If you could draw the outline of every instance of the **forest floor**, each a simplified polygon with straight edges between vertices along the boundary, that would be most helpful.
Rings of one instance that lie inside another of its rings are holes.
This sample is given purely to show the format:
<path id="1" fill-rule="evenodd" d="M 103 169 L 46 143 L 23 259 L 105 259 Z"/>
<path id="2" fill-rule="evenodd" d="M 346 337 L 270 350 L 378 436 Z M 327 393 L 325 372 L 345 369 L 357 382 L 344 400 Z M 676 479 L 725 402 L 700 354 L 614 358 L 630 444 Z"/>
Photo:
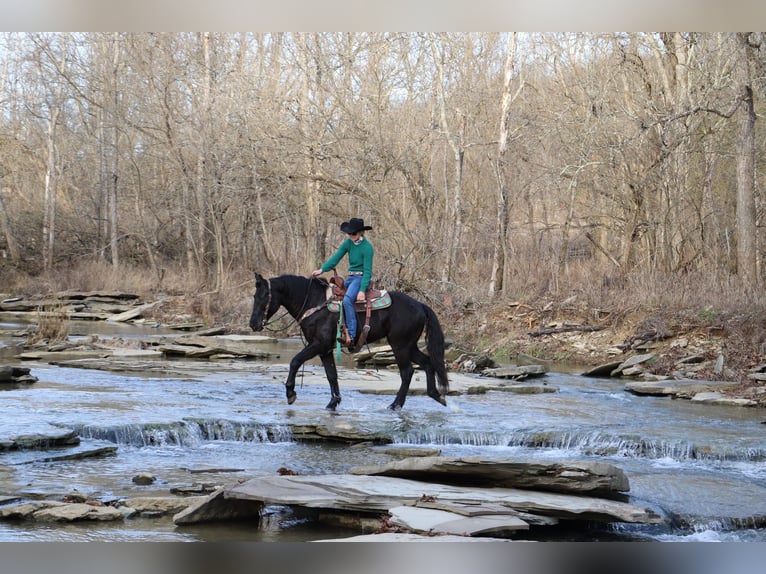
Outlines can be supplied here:
<path id="1" fill-rule="evenodd" d="M 504 361 L 540 361 L 589 367 L 625 360 L 639 354 L 652 356 L 640 366 L 648 377 L 654 376 L 735 382 L 739 384 L 725 393 L 731 397 L 751 400 L 766 408 L 766 379 L 766 355 L 766 319 L 756 314 L 731 312 L 721 313 L 680 310 L 659 312 L 635 309 L 621 315 L 586 319 L 582 313 L 560 307 L 554 312 L 538 311 L 532 306 L 522 311 L 514 307 L 491 311 L 478 320 L 473 329 L 454 333 L 457 341 L 481 341 L 471 351 L 500 358 Z"/>

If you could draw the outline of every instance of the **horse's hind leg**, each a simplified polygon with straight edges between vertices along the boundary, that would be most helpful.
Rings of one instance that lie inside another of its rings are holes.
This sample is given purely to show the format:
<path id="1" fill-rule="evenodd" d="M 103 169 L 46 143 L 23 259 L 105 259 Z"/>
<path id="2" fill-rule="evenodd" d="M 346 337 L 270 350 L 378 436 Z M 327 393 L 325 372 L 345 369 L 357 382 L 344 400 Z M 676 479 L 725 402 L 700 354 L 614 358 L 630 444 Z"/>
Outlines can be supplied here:
<path id="1" fill-rule="evenodd" d="M 413 353 L 414 357 L 414 362 L 420 365 L 425 371 L 427 386 L 427 395 L 435 400 L 444 406 L 447 406 L 446 397 L 441 395 L 437 388 L 436 382 L 435 371 L 430 357 L 418 349 Z"/>
<path id="2" fill-rule="evenodd" d="M 320 359 L 324 367 L 325 373 L 330 386 L 331 394 L 331 401 L 324 407 L 328 410 L 334 411 L 340 402 L 342 398 L 339 390 L 337 370 L 332 351 L 320 355 Z"/>

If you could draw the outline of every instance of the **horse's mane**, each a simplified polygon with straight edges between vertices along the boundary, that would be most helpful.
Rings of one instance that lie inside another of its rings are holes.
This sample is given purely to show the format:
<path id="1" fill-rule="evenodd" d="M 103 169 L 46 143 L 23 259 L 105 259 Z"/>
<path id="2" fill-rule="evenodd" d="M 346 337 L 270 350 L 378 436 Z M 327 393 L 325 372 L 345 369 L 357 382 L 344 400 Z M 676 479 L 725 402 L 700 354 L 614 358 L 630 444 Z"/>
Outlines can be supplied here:
<path id="1" fill-rule="evenodd" d="M 322 291 L 326 290 L 330 285 L 326 279 L 319 277 L 308 277 L 291 274 L 284 274 L 272 279 L 282 282 L 288 291 L 304 291 L 307 287 L 307 282 L 312 289 L 314 285 L 321 287 Z"/>

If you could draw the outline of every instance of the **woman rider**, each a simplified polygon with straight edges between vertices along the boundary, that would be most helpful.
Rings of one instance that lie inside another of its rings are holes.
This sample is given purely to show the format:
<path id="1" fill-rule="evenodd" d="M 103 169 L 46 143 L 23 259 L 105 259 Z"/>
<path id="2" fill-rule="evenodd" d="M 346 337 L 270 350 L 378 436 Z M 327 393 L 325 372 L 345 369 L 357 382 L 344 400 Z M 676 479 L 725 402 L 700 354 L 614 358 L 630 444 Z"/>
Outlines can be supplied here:
<path id="1" fill-rule="evenodd" d="M 339 247 L 335 253 L 317 269 L 312 272 L 312 276 L 316 277 L 335 268 L 344 256 L 348 253 L 348 275 L 344 282 L 346 293 L 343 300 L 343 307 L 349 339 L 341 342 L 347 345 L 349 351 L 354 352 L 357 333 L 357 320 L 354 308 L 354 303 L 357 299 L 364 300 L 364 294 L 369 285 L 372 275 L 374 252 L 373 246 L 365 237 L 365 231 L 372 230 L 372 226 L 365 226 L 363 218 L 352 218 L 340 225 L 340 230 L 348 236 Z"/>

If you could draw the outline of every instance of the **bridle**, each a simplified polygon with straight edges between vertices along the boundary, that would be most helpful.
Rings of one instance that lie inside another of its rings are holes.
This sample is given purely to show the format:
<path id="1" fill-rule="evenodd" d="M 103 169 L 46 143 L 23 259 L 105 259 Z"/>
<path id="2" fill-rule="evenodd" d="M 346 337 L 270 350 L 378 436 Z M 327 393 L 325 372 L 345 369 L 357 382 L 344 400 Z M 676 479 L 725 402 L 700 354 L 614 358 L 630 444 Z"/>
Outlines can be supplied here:
<path id="1" fill-rule="evenodd" d="M 292 320 L 299 325 L 306 318 L 315 312 L 326 306 L 326 301 L 300 314 L 298 318 Z M 262 314 L 264 318 L 267 316 L 272 297 L 272 289 L 270 280 L 267 278 L 262 278 L 266 283 L 268 291 Z M 263 329 L 266 329 L 270 324 L 280 320 L 289 313 L 286 309 L 283 314 L 278 317 L 269 319 L 263 323 Z M 310 295 L 310 288 L 306 291 L 306 296 L 302 305 L 300 306 L 302 311 L 305 307 Z M 275 332 L 284 330 L 290 327 L 290 323 L 288 325 L 280 329 L 267 329 L 269 330 Z M 310 280 L 313 281 L 315 277 L 311 277 Z"/>
<path id="2" fill-rule="evenodd" d="M 262 313 L 264 320 L 262 328 L 266 329 L 270 324 L 279 320 L 283 317 L 286 312 L 281 316 L 276 318 L 272 318 L 267 320 L 268 312 L 270 305 L 272 297 L 272 290 L 270 281 L 267 277 L 262 279 L 266 282 L 267 288 L 267 294 L 266 301 Z M 273 331 L 278 331 L 283 329 L 267 329 Z"/>

